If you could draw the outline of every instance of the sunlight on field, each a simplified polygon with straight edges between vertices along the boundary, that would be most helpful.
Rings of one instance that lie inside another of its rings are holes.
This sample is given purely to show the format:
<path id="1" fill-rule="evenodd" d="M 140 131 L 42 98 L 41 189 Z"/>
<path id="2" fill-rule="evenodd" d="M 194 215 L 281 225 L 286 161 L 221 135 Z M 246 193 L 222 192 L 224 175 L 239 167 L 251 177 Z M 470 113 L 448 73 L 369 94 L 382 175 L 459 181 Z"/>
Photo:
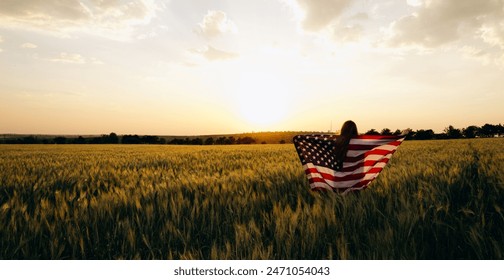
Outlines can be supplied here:
<path id="1" fill-rule="evenodd" d="M 398 150 L 387 167 L 368 189 L 355 195 L 342 196 L 338 194 L 311 192 L 293 145 L 176 146 L 162 145 L 0 145 L 0 259 L 503 259 L 504 218 L 502 210 L 504 203 L 504 141 L 500 139 L 440 141 L 406 141 Z"/>

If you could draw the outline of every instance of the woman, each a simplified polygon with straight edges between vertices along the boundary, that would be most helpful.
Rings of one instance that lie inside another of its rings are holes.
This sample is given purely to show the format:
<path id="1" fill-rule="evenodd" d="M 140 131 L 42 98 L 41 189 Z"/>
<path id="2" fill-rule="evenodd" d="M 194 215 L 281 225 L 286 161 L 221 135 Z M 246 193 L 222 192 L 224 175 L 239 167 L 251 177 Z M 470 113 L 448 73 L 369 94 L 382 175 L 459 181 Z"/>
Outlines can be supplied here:
<path id="1" fill-rule="evenodd" d="M 358 132 L 356 124 L 352 121 L 348 119 L 342 126 L 340 134 L 337 138 L 335 142 L 335 146 L 334 151 L 337 163 L 336 166 L 336 170 L 341 170 L 343 166 L 343 162 L 346 156 L 348 150 L 348 146 L 351 138 L 357 136 Z"/>

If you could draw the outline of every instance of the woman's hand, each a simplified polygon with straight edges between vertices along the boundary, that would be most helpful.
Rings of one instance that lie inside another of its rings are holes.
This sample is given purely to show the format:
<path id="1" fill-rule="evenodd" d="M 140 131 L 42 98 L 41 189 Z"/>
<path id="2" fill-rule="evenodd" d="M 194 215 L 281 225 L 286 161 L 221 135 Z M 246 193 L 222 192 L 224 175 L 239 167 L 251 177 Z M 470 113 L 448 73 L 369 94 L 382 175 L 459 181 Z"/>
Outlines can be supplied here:
<path id="1" fill-rule="evenodd" d="M 401 133 L 400 136 L 405 136 L 409 134 L 412 130 L 410 128 L 406 128 L 408 129 L 404 129 Z"/>

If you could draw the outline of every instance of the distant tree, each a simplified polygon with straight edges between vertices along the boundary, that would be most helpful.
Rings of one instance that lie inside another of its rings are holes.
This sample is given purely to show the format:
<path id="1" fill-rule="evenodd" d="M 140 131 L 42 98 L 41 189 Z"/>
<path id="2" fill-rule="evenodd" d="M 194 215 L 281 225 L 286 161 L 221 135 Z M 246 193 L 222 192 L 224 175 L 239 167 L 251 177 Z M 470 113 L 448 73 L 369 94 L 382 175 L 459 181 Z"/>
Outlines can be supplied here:
<path id="1" fill-rule="evenodd" d="M 368 130 L 365 134 L 366 135 L 380 135 L 380 133 L 374 129 L 372 129 Z"/>
<path id="2" fill-rule="evenodd" d="M 444 133 L 445 133 L 448 139 L 455 139 L 462 138 L 462 134 L 460 130 L 455 128 L 451 125 L 450 126 L 444 129 Z"/>
<path id="3" fill-rule="evenodd" d="M 251 144 L 256 143 L 256 140 L 253 138 L 249 136 L 245 136 L 247 137 L 243 137 L 237 138 L 239 139 L 235 142 L 238 144 Z"/>
<path id="4" fill-rule="evenodd" d="M 141 142 L 141 140 L 139 136 L 137 135 L 123 135 L 121 141 L 121 143 L 126 144 L 140 144 Z"/>
<path id="5" fill-rule="evenodd" d="M 282 140 L 279 141 L 279 144 L 285 144 L 286 142 L 286 141 L 282 139 Z"/>
<path id="6" fill-rule="evenodd" d="M 224 137 L 219 137 L 215 142 L 215 144 L 221 145 L 225 144 L 226 138 Z"/>
<path id="7" fill-rule="evenodd" d="M 86 142 L 86 140 L 81 136 L 80 136 L 72 141 L 74 142 L 72 143 L 77 144 L 85 144 Z"/>
<path id="8" fill-rule="evenodd" d="M 65 137 L 59 136 L 60 137 L 55 137 L 53 141 L 56 144 L 65 144 L 67 143 L 67 139 Z"/>
<path id="9" fill-rule="evenodd" d="M 190 142 L 191 145 L 203 145 L 203 140 L 200 138 L 193 138 Z"/>
<path id="10" fill-rule="evenodd" d="M 402 133 L 401 130 L 397 129 L 393 132 L 393 135 L 400 135 Z"/>
<path id="11" fill-rule="evenodd" d="M 492 137 L 496 134 L 498 134 L 497 130 L 497 126 L 489 124 L 486 124 L 482 126 L 479 132 L 480 136 L 485 137 Z"/>
<path id="12" fill-rule="evenodd" d="M 504 126 L 501 124 L 500 124 L 496 126 L 497 132 L 499 135 L 500 136 L 504 134 Z"/>
<path id="13" fill-rule="evenodd" d="M 145 135 L 147 136 L 142 136 L 140 139 L 140 143 L 145 144 L 159 144 L 160 140 L 158 136 Z"/>
<path id="14" fill-rule="evenodd" d="M 108 135 L 107 140 L 106 142 L 112 144 L 118 144 L 119 142 L 119 138 L 116 133 L 113 132 Z"/>
<path id="15" fill-rule="evenodd" d="M 466 138 L 474 138 L 476 137 L 478 132 L 480 128 L 476 126 L 472 125 L 474 126 L 468 126 L 468 127 L 463 129 L 462 132 L 463 136 Z"/>
<path id="16" fill-rule="evenodd" d="M 168 142 L 168 144 L 172 144 L 179 145 L 184 144 L 184 140 L 182 139 L 174 138 Z"/>
<path id="17" fill-rule="evenodd" d="M 382 129 L 382 130 L 380 134 L 383 135 L 392 135 L 392 133 L 390 129 L 386 128 Z"/>
<path id="18" fill-rule="evenodd" d="M 212 137 L 208 137 L 207 139 L 206 137 L 204 144 L 207 145 L 213 145 L 214 143 L 214 139 Z"/>
<path id="19" fill-rule="evenodd" d="M 425 130 L 421 129 L 421 130 L 416 131 L 413 136 L 413 139 L 420 140 L 428 140 L 433 139 L 435 134 L 432 129 Z"/>
<path id="20" fill-rule="evenodd" d="M 41 142 L 35 137 L 33 136 L 26 136 L 28 137 L 23 137 L 19 143 L 24 144 L 37 144 Z"/>
<path id="21" fill-rule="evenodd" d="M 229 145 L 234 144 L 236 143 L 236 139 L 232 136 L 230 136 L 226 138 L 224 136 L 223 143 L 221 144 Z"/>

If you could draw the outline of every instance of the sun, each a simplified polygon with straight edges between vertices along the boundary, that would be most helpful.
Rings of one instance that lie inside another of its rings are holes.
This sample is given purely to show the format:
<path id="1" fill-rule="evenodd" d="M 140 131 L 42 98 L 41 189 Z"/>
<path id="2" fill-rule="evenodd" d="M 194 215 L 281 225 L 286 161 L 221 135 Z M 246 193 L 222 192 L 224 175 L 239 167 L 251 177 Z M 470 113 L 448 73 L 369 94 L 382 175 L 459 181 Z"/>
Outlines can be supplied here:
<path id="1" fill-rule="evenodd" d="M 286 118 L 288 111 L 288 106 L 289 100 L 288 96 L 289 88 L 287 80 L 280 73 L 276 73 L 272 71 L 262 70 L 264 71 L 254 71 L 243 73 L 240 78 L 237 91 L 238 107 L 239 113 L 243 119 L 251 125 L 260 128 L 267 128 L 279 123 Z"/>

